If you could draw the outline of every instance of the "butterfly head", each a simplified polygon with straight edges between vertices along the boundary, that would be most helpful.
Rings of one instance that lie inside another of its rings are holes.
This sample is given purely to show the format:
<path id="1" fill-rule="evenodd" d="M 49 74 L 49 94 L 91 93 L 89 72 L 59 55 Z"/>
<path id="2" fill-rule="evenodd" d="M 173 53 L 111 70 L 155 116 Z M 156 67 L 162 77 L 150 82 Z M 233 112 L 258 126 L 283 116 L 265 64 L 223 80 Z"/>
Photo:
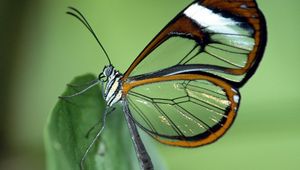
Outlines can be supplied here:
<path id="1" fill-rule="evenodd" d="M 99 80 L 103 79 L 104 78 L 108 78 L 112 76 L 114 74 L 118 74 L 118 73 L 112 65 L 106 65 L 103 69 L 103 70 L 99 75 Z"/>

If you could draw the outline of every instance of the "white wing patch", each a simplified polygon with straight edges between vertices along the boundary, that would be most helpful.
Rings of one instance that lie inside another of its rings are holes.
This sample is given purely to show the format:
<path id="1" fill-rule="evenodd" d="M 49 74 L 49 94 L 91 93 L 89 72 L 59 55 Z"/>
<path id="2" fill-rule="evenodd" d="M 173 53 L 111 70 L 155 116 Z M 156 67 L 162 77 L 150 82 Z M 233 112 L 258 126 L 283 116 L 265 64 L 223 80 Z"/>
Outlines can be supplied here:
<path id="1" fill-rule="evenodd" d="M 185 15 L 190 18 L 197 22 L 198 24 L 204 27 L 207 27 L 208 30 L 215 32 L 229 33 L 232 34 L 239 33 L 230 27 L 230 26 L 239 24 L 237 22 L 229 18 L 225 18 L 217 14 L 213 13 L 213 11 L 200 5 L 196 3 L 192 5 L 187 9 L 184 12 Z"/>
<path id="2" fill-rule="evenodd" d="M 251 51 L 255 45 L 254 40 L 251 36 L 253 32 L 253 29 L 246 27 L 241 27 L 242 23 L 234 20 L 231 18 L 227 18 L 217 13 L 214 13 L 212 10 L 202 6 L 195 2 L 182 13 L 186 16 L 191 19 L 199 25 L 206 31 L 212 33 L 217 33 L 209 38 L 213 39 L 212 40 L 236 47 Z"/>

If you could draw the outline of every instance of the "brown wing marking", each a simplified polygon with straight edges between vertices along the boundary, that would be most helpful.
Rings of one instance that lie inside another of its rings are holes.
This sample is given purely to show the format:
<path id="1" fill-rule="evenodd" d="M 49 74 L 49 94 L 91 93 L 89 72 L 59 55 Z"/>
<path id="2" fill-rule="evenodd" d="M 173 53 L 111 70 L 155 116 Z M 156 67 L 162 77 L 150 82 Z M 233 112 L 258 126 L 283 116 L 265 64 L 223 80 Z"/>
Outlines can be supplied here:
<path id="1" fill-rule="evenodd" d="M 165 41 L 170 37 L 175 34 L 179 34 L 192 35 L 195 40 L 196 38 L 198 42 L 202 42 L 204 38 L 204 34 L 201 31 L 198 26 L 194 24 L 191 20 L 183 15 L 179 15 L 169 23 L 145 48 L 134 61 L 125 73 L 123 79 L 124 80 L 126 80 L 132 71 L 143 59 L 157 47 Z"/>

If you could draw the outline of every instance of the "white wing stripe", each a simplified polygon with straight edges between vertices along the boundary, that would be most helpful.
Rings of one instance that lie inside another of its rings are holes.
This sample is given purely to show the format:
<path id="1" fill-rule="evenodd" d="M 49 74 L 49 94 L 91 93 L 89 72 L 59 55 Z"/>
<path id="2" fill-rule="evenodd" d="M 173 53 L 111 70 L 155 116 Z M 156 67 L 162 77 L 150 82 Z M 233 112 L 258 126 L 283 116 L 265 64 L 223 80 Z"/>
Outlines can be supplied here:
<path id="1" fill-rule="evenodd" d="M 207 27 L 206 29 L 213 32 L 218 32 L 232 34 L 237 34 L 240 33 L 235 30 L 231 28 L 233 27 L 231 26 L 235 26 L 239 24 L 239 23 L 229 18 L 225 18 L 220 15 L 215 13 L 211 10 L 202 6 L 197 3 L 196 3 L 192 5 L 184 11 L 184 15 L 185 15 L 190 18 L 203 27 Z"/>

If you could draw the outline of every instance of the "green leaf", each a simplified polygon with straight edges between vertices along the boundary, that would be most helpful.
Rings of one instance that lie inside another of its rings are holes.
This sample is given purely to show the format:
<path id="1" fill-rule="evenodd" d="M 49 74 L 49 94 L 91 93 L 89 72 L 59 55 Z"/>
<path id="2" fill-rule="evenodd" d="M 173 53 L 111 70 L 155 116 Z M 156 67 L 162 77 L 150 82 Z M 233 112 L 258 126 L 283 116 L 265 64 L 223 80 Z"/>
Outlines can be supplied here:
<path id="1" fill-rule="evenodd" d="M 51 114 L 49 115 L 45 129 L 45 142 L 47 162 L 47 170 L 80 170 L 80 161 L 84 153 L 94 137 L 99 130 L 102 124 L 99 120 L 102 120 L 102 113 L 104 112 L 105 104 L 103 100 L 100 86 L 95 86 L 82 94 L 68 99 L 59 99 Z M 128 128 L 125 122 L 124 114 L 120 107 L 107 116 L 105 128 L 100 138 L 88 155 L 88 157 L 85 163 L 85 170 L 139 170 L 139 164 L 136 157 L 135 151 L 132 144 Z M 145 144 L 152 157 L 155 169 L 164 170 L 166 169 L 154 146 L 147 140 Z M 70 84 L 84 84 L 96 79 L 95 75 L 88 74 L 75 78 Z M 78 87 L 68 87 L 62 96 L 70 95 L 79 91 Z M 87 133 L 96 123 L 97 125 L 90 134 L 88 138 L 86 136 Z M 144 136 L 143 132 L 140 136 Z"/>
<path id="2" fill-rule="evenodd" d="M 80 161 L 86 149 L 101 126 L 101 117 L 105 107 L 102 97 L 101 91 L 99 86 L 95 86 L 83 94 L 67 99 L 60 99 L 49 117 L 45 130 L 45 138 L 47 161 L 47 170 L 79 170 Z M 136 158 L 134 149 L 132 145 L 127 126 L 125 123 L 123 113 L 119 108 L 116 111 L 107 116 L 106 126 L 100 140 L 95 145 L 89 154 L 87 159 L 85 162 L 85 170 L 137 170 L 139 166 Z M 92 75 L 84 75 L 73 80 L 71 84 L 83 84 L 92 80 L 96 79 L 96 77 Z M 73 94 L 80 89 L 75 90 L 74 87 L 68 87 L 66 91 L 63 95 L 68 95 Z M 91 133 L 88 138 L 85 137 L 87 133 L 98 121 L 98 124 Z"/>

